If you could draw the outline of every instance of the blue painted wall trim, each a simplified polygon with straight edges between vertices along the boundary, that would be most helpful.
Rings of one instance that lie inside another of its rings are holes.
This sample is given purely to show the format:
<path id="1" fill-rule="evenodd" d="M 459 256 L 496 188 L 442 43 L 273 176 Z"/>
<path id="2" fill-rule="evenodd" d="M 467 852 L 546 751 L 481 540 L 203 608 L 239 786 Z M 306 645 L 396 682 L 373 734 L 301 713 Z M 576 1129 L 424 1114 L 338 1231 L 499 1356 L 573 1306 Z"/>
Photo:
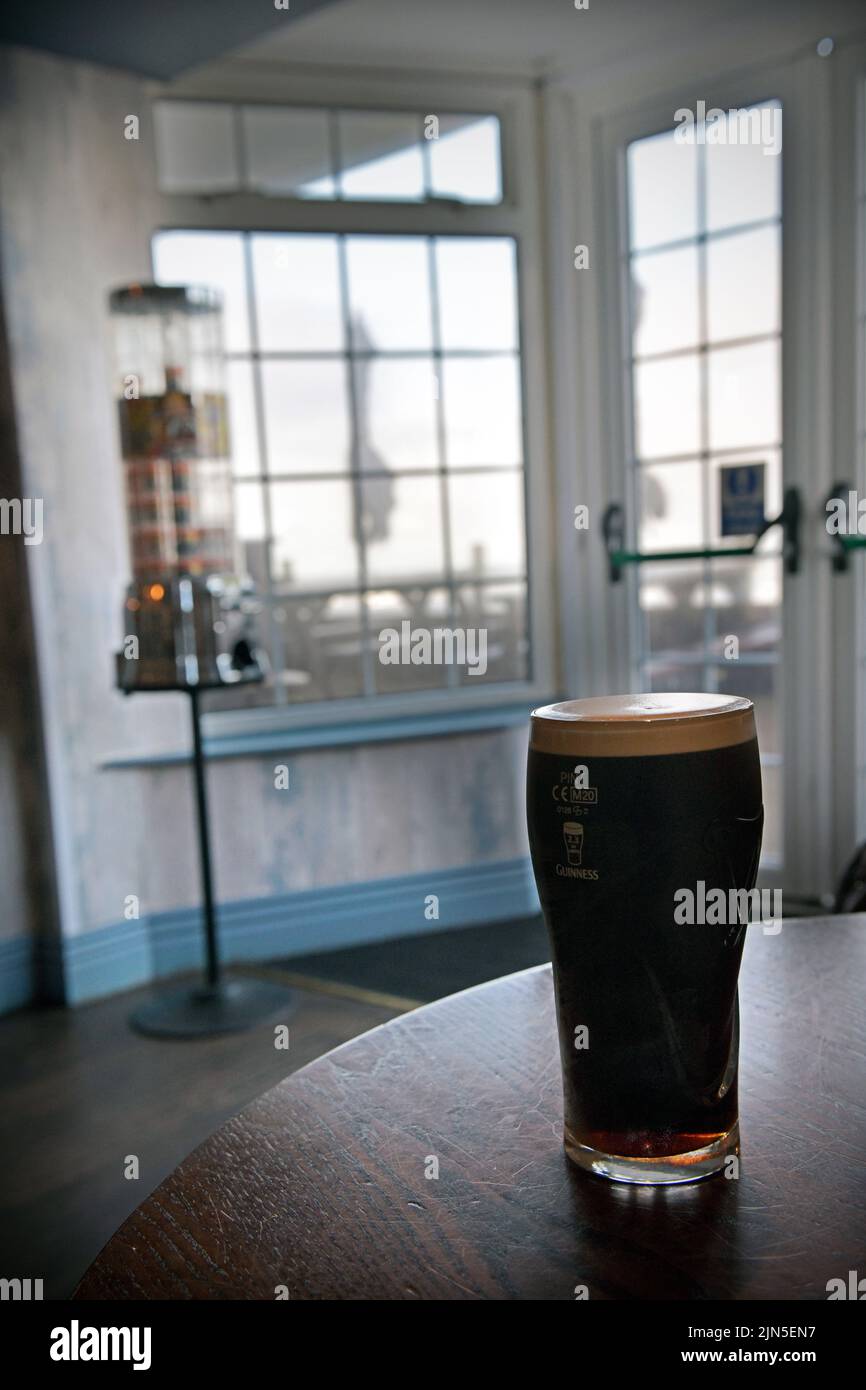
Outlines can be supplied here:
<path id="1" fill-rule="evenodd" d="M 540 911 L 529 859 L 520 859 L 309 890 L 281 896 L 221 904 L 219 911 L 219 932 L 224 959 L 238 963 L 262 961 L 517 917 Z M 176 909 L 135 922 L 113 924 L 47 947 L 47 974 L 64 979 L 65 1001 L 73 1006 L 201 965 L 201 917 L 198 909 Z M 14 1008 L 32 998 L 34 973 L 29 942 L 0 943 L 0 1010 Z M 439 920 L 425 919 L 425 899 L 433 893 L 439 897 Z"/>
<path id="2" fill-rule="evenodd" d="M 65 1003 L 73 1006 L 143 984 L 153 978 L 153 960 L 149 920 L 123 921 L 74 937 L 64 939 L 55 949 L 61 951 Z"/>
<path id="3" fill-rule="evenodd" d="M 18 937 L 0 941 L 0 1013 L 6 1013 L 27 1004 L 33 998 L 36 988 L 36 961 L 31 937 Z"/>

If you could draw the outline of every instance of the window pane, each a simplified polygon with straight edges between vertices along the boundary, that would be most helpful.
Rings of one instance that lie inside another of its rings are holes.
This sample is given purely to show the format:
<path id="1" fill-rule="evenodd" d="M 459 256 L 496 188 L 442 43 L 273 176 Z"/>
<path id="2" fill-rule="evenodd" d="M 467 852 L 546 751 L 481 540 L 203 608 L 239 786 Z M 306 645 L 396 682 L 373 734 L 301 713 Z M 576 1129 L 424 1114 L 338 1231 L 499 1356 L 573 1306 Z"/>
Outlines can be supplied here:
<path id="1" fill-rule="evenodd" d="M 348 472 L 350 467 L 350 427 L 347 396 L 346 367 L 342 361 L 293 361 L 262 361 L 261 367 L 269 472 L 274 476 L 287 473 Z"/>
<path id="2" fill-rule="evenodd" d="M 474 116 L 444 115 L 439 118 L 439 139 L 429 140 L 431 191 L 435 196 L 457 198 L 469 202 L 498 203 L 502 199 L 499 120 L 493 116 L 478 118 Z"/>
<path id="3" fill-rule="evenodd" d="M 235 190 L 238 184 L 233 107 L 224 104 L 207 102 L 156 102 L 153 109 L 157 167 L 160 190 L 169 193 L 195 193 Z"/>
<path id="4" fill-rule="evenodd" d="M 657 658 L 666 653 L 669 659 L 679 663 L 685 655 L 701 658 L 704 642 L 707 591 L 704 582 L 704 566 L 702 561 L 681 561 L 653 564 L 640 576 L 639 601 L 643 616 L 645 651 Z M 694 684 L 683 686 L 671 685 L 668 689 L 692 689 Z M 691 682 L 700 679 L 696 674 L 689 678 Z"/>
<path id="5" fill-rule="evenodd" d="M 509 238 L 437 238 L 436 243 L 436 265 L 438 288 L 441 346 L 444 350 L 465 349 L 513 350 L 518 344 L 515 243 Z"/>
<path id="6" fill-rule="evenodd" d="M 710 239 L 707 244 L 707 292 L 708 336 L 710 341 L 777 333 L 780 327 L 780 228 L 775 226 L 744 233 Z"/>
<path id="7" fill-rule="evenodd" d="M 714 450 L 740 449 L 750 445 L 771 444 L 780 440 L 781 432 L 779 377 L 779 349 L 777 340 L 735 348 L 718 349 L 708 353 L 709 432 L 710 448 Z"/>
<path id="8" fill-rule="evenodd" d="M 241 109 L 246 147 L 246 167 L 249 186 L 257 192 L 273 195 L 309 198 L 334 198 L 335 188 L 331 167 L 328 113 L 324 110 L 309 110 L 272 106 L 252 106 Z"/>
<path id="9" fill-rule="evenodd" d="M 249 352 L 250 340 L 243 244 L 242 235 L 235 233 L 210 232 L 165 231 L 154 235 L 152 246 L 154 275 L 157 282 L 164 285 L 204 285 L 219 289 L 223 298 L 223 343 L 227 352 Z"/>
<path id="10" fill-rule="evenodd" d="M 282 594 L 291 594 L 292 590 L 335 589 L 358 585 L 359 580 L 354 503 L 349 479 L 276 483 L 269 486 L 274 537 L 272 552 L 274 590 Z"/>
<path id="11" fill-rule="evenodd" d="M 525 680 L 529 678 L 526 597 L 526 583 L 493 585 L 462 585 L 458 587 L 456 623 L 462 628 L 486 633 L 486 652 L 478 645 L 480 638 L 475 638 L 475 662 L 460 669 L 460 684 L 469 687 L 482 682 Z M 486 672 L 478 658 L 483 654 L 486 658 Z"/>
<path id="12" fill-rule="evenodd" d="M 285 683 L 286 699 L 293 703 L 313 700 L 357 697 L 363 694 L 361 602 L 357 594 L 338 594 L 323 597 L 282 600 L 274 607 L 274 619 L 279 625 L 282 643 L 292 667 L 308 674 L 308 682 L 302 683 L 292 680 Z"/>
<path id="13" fill-rule="evenodd" d="M 738 638 L 740 654 L 773 654 L 781 638 L 781 614 L 780 610 L 782 574 L 781 565 L 776 557 L 762 559 L 736 558 L 713 561 L 711 566 L 713 593 L 717 609 L 716 634 L 722 637 L 732 635 Z"/>
<path id="14" fill-rule="evenodd" d="M 342 350 L 344 340 L 339 291 L 339 269 L 336 237 L 328 235 L 262 234 L 252 236 L 252 252 L 259 344 L 261 351 L 288 351 L 309 352 Z"/>
<path id="15" fill-rule="evenodd" d="M 409 577 L 427 578 L 441 574 L 444 561 L 442 526 L 441 484 L 439 477 L 391 477 L 365 480 L 361 483 L 364 533 L 368 543 L 367 556 L 368 579 L 375 585 Z"/>
<path id="16" fill-rule="evenodd" d="M 751 108 L 748 117 L 732 121 L 728 115 L 721 124 L 726 143 L 706 144 L 706 226 L 709 231 L 779 216 L 781 211 L 780 198 L 781 156 L 770 152 L 774 129 L 781 133 L 782 112 L 778 103 L 770 103 L 763 107 Z"/>
<path id="17" fill-rule="evenodd" d="M 432 328 L 428 250 L 426 237 L 347 237 L 346 248 L 353 347 L 358 351 L 419 349 L 428 351 L 432 350 Z"/>
<path id="18" fill-rule="evenodd" d="M 231 359 L 226 363 L 230 425 L 230 438 L 233 473 L 238 477 L 261 472 L 259 456 L 252 363 L 248 360 Z"/>
<path id="19" fill-rule="evenodd" d="M 638 471 L 639 499 L 639 548 L 643 551 L 662 551 L 702 547 L 704 533 L 702 464 L 698 461 L 680 461 L 667 464 L 641 465 Z"/>
<path id="20" fill-rule="evenodd" d="M 519 366 L 515 358 L 467 359 L 445 358 L 442 363 L 442 394 L 446 431 L 447 462 L 451 468 L 465 466 L 516 465 L 522 461 Z"/>
<path id="21" fill-rule="evenodd" d="M 699 691 L 705 688 L 706 682 L 704 668 L 701 664 L 680 664 L 676 661 L 665 656 L 659 656 L 646 664 L 643 672 L 645 688 L 653 692 L 680 692 Z"/>
<path id="22" fill-rule="evenodd" d="M 697 208 L 697 145 L 675 142 L 673 130 L 632 143 L 628 148 L 628 168 L 630 219 L 630 244 L 633 249 L 694 237 L 698 231 Z"/>
<path id="23" fill-rule="evenodd" d="M 338 115 L 338 130 L 341 165 L 341 189 L 343 197 L 349 199 L 370 199 L 421 200 L 424 196 L 424 174 L 420 140 L 421 125 L 419 117 L 411 115 L 342 110 Z"/>
<path id="24" fill-rule="evenodd" d="M 359 434 L 359 466 L 362 472 L 377 469 L 405 470 L 437 467 L 438 457 L 436 430 L 436 398 L 439 387 L 432 358 L 418 359 L 358 359 L 354 365 Z"/>
<path id="25" fill-rule="evenodd" d="M 700 406 L 698 356 L 689 355 L 684 357 L 637 364 L 634 369 L 634 401 L 636 448 L 638 457 L 645 458 L 692 454 L 700 448 Z"/>
<path id="26" fill-rule="evenodd" d="M 429 656 L 437 655 L 432 639 L 435 629 L 449 629 L 453 627 L 450 608 L 450 598 L 447 589 L 420 587 L 374 591 L 368 595 L 368 614 L 375 655 L 373 665 L 377 693 L 405 693 L 410 691 L 444 687 L 449 684 L 450 671 L 446 657 L 460 655 L 440 639 L 439 654 L 445 660 L 425 662 L 405 660 L 406 653 L 411 659 L 412 649 L 411 633 L 422 634 L 415 649 L 418 657 L 428 655 L 423 643 L 429 643 Z M 409 623 L 410 640 L 399 647 L 400 662 L 395 663 L 381 658 L 394 651 L 393 639 L 389 640 L 389 632 L 402 636 L 404 621 Z"/>
<path id="27" fill-rule="evenodd" d="M 263 488 L 261 484 L 242 482 L 234 487 L 234 519 L 236 535 L 238 540 L 243 568 L 250 576 L 260 593 L 267 592 L 267 554 Z"/>
<path id="28" fill-rule="evenodd" d="M 632 293 L 633 351 L 634 355 L 645 355 L 698 345 L 700 336 L 698 305 L 698 263 L 696 246 L 635 257 L 632 261 Z"/>
<path id="29" fill-rule="evenodd" d="M 517 471 L 513 473 L 479 474 L 453 474 L 448 479 L 452 556 L 455 573 L 478 578 L 519 577 L 525 572 L 525 544 L 523 476 Z"/>

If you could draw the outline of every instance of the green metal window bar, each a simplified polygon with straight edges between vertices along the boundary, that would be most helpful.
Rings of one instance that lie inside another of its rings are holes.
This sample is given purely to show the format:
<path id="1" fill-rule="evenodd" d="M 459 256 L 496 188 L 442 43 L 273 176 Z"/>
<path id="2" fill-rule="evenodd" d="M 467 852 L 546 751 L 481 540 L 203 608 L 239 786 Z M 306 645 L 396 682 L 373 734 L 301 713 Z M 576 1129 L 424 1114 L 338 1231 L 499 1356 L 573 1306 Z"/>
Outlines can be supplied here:
<path id="1" fill-rule="evenodd" d="M 790 486 L 784 493 L 782 509 L 776 518 L 768 519 L 748 544 L 732 547 L 711 547 L 681 550 L 644 552 L 625 550 L 625 514 L 623 504 L 616 502 L 610 503 L 605 510 L 602 521 L 602 532 L 608 556 L 610 581 L 615 583 L 620 581 L 625 566 L 661 561 L 682 561 L 749 556 L 754 555 L 761 538 L 777 525 L 783 528 L 783 547 L 782 556 L 786 572 L 793 574 L 798 572 L 800 563 L 800 533 L 802 509 L 799 489 Z M 857 539 L 866 542 L 866 537 Z"/>

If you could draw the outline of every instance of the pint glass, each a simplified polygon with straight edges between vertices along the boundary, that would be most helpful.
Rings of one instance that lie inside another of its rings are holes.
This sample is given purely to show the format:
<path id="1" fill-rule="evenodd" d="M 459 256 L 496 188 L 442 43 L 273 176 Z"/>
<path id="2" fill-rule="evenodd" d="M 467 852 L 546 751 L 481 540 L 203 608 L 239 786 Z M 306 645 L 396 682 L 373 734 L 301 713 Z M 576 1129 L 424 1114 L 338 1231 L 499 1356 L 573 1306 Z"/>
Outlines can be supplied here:
<path id="1" fill-rule="evenodd" d="M 532 714 L 527 783 L 528 830 L 535 877 L 550 938 L 564 1091 L 565 1152 L 580 1168 L 626 1183 L 679 1183 L 709 1176 L 738 1150 L 738 974 L 744 941 L 748 894 L 756 879 L 763 823 L 761 780 L 753 705 L 748 699 L 722 695 L 665 693 L 580 700 L 545 706 Z"/>

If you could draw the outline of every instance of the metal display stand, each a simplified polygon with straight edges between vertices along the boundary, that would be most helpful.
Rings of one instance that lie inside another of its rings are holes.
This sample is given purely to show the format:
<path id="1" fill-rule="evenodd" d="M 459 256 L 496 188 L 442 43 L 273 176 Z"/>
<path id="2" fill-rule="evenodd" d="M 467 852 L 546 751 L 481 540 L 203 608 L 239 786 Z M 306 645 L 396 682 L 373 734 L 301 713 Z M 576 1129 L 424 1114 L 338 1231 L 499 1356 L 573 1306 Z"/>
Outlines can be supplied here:
<path id="1" fill-rule="evenodd" d="M 199 986 L 178 986 L 163 992 L 134 1011 L 129 1020 L 133 1028 L 148 1036 L 181 1038 L 204 1037 L 246 1030 L 279 1013 L 284 1020 L 293 1009 L 293 996 L 290 990 L 274 983 L 247 978 L 229 979 L 225 977 L 220 959 L 213 885 L 203 743 L 201 731 L 199 697 L 202 690 L 226 687 L 222 681 L 211 684 L 148 686 L 148 690 L 183 690 L 189 695 L 193 729 L 193 763 L 203 904 L 204 950 L 204 979 Z"/>
<path id="2" fill-rule="evenodd" d="M 235 535 L 229 421 L 220 293 L 209 287 L 132 283 L 109 294 L 115 346 L 116 402 L 118 413 L 132 576 L 124 600 L 124 646 L 116 655 L 116 682 L 123 694 L 180 691 L 189 695 L 193 734 L 193 758 L 204 933 L 204 979 L 199 987 L 174 986 L 136 1010 L 129 1021 L 142 1034 L 166 1037 L 202 1037 L 248 1029 L 278 1011 L 285 1017 L 292 997 L 284 987 L 250 978 L 225 979 L 219 957 L 200 707 L 201 692 L 262 681 L 265 667 L 256 647 L 252 621 L 251 583 L 238 563 L 240 555 Z"/>

